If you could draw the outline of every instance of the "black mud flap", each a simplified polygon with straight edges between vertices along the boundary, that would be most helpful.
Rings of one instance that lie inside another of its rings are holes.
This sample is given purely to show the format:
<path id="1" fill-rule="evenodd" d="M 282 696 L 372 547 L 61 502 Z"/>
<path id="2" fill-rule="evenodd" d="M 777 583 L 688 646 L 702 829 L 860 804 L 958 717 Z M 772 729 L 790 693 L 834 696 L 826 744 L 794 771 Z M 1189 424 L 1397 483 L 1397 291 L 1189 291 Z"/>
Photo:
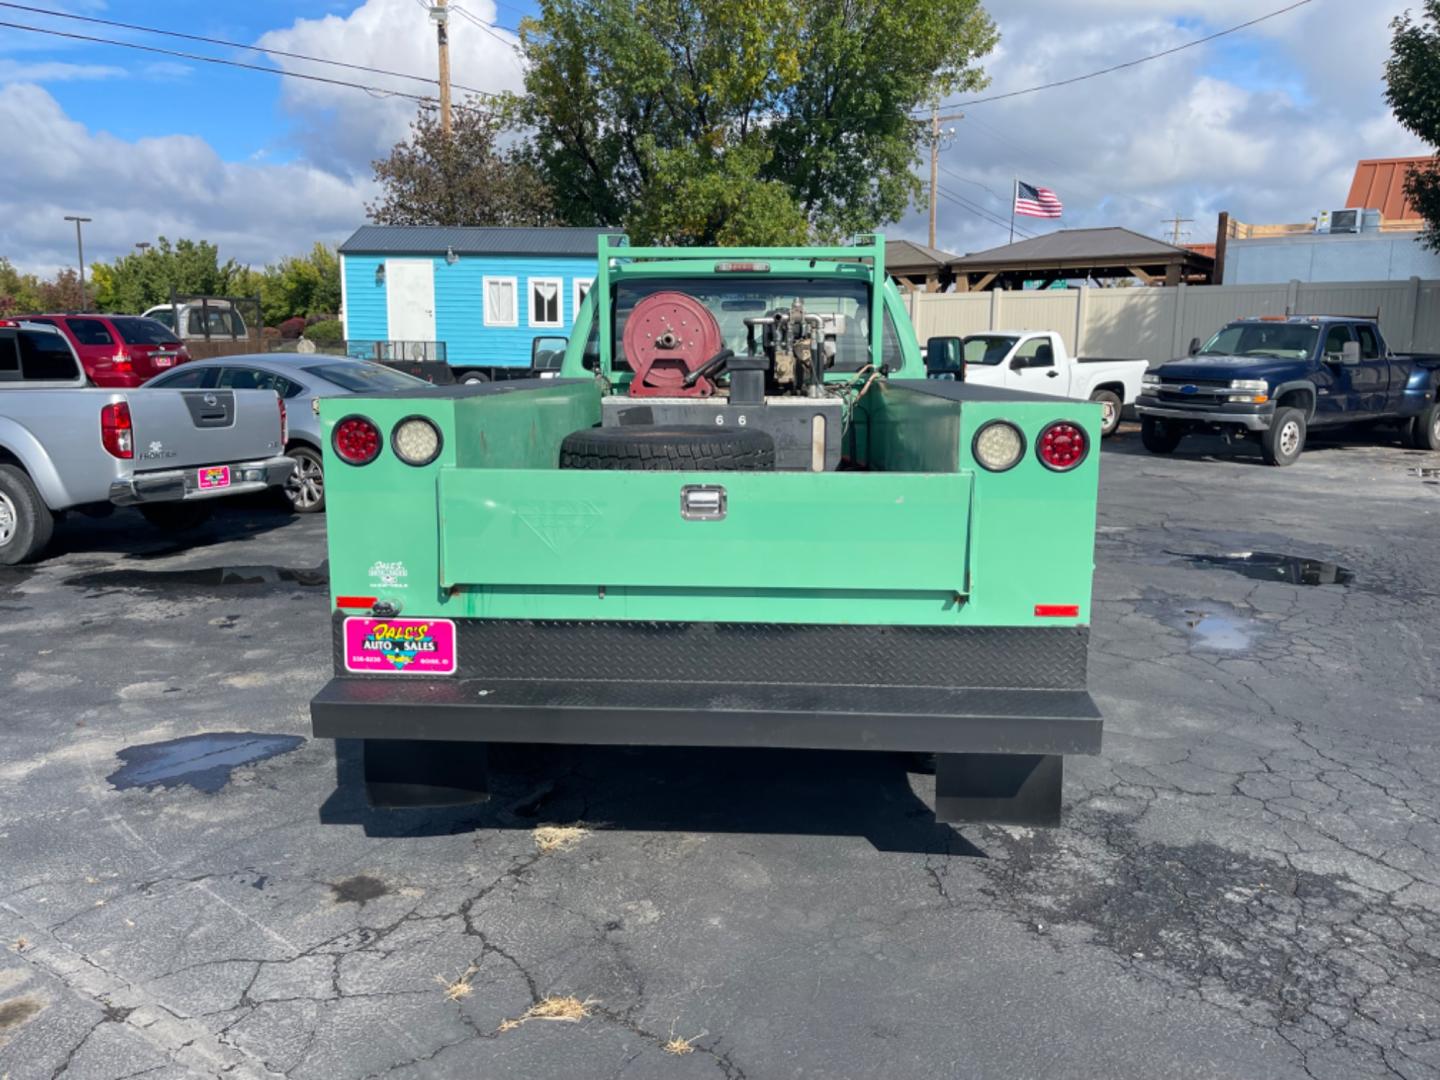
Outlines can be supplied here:
<path id="1" fill-rule="evenodd" d="M 983 823 L 1055 828 L 1060 822 L 1064 756 L 1055 754 L 1038 755 L 978 753 L 943 753 L 936 756 L 936 819 L 948 823 Z"/>
<path id="2" fill-rule="evenodd" d="M 363 772 L 368 802 L 375 808 L 447 807 L 483 802 L 488 799 L 486 743 L 429 740 L 365 739 L 363 743 Z"/>

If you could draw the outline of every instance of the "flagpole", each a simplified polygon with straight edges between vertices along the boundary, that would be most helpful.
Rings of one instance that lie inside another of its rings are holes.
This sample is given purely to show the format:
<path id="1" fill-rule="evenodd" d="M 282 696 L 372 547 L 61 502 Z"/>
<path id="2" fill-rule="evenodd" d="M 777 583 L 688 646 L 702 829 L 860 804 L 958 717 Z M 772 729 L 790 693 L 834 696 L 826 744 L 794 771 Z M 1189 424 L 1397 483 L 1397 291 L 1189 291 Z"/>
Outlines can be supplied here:
<path id="1" fill-rule="evenodd" d="M 1015 209 L 1018 198 L 1018 175 L 1014 180 L 1014 185 L 1012 193 L 1012 202 L 1010 220 L 1010 234 L 1009 243 L 1014 244 L 1015 220 Z"/>

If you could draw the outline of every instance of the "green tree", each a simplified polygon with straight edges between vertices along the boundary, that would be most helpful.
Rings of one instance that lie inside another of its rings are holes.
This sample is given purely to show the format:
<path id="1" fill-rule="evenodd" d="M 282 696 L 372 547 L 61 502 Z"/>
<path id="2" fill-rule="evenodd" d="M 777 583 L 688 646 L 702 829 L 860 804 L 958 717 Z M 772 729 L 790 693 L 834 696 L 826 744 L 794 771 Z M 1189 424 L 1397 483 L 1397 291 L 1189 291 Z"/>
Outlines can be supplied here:
<path id="1" fill-rule="evenodd" d="M 97 263 L 92 266 L 93 296 L 96 306 L 102 311 L 137 312 L 169 300 L 172 287 L 179 294 L 210 295 L 228 295 L 242 267 L 233 260 L 220 263 L 217 245 L 204 241 L 178 240 L 173 244 L 163 236 L 148 248 L 121 256 L 110 263 Z"/>
<path id="2" fill-rule="evenodd" d="M 517 148 L 500 148 L 496 142 L 506 126 L 506 114 L 474 96 L 453 110 L 452 134 L 446 139 L 435 112 L 423 109 L 412 124 L 410 138 L 394 147 L 388 158 L 373 162 L 375 178 L 383 189 L 379 200 L 365 207 L 374 223 L 391 225 L 531 226 L 555 224 L 552 198 L 541 176 Z"/>
<path id="3" fill-rule="evenodd" d="M 531 154 L 552 188 L 561 218 L 573 224 L 625 224 L 642 232 L 657 218 L 652 182 L 673 175 L 686 154 L 705 167 L 706 179 L 690 187 L 714 203 L 707 212 L 687 215 L 710 223 L 698 240 L 715 241 L 723 232 L 744 242 L 772 229 L 774 215 L 750 215 L 758 233 L 725 222 L 750 208 L 736 190 L 774 182 L 782 187 L 815 235 L 830 238 L 898 219 L 922 190 L 913 170 L 927 132 L 916 111 L 953 93 L 980 88 L 986 80 L 976 61 L 993 47 L 998 37 L 979 0 L 938 0 L 921 6 L 896 0 L 667 0 L 539 0 L 540 18 L 521 23 L 527 95 L 513 104 L 517 121 L 532 132 Z"/>
<path id="4" fill-rule="evenodd" d="M 0 256 L 0 316 L 39 313 L 44 306 L 41 294 L 41 282 L 37 275 L 18 271 L 7 257 Z"/>
<path id="5" fill-rule="evenodd" d="M 341 305 L 340 267 L 337 252 L 321 243 L 317 243 L 308 254 L 284 258 L 260 271 L 246 267 L 236 276 L 235 290 L 240 295 L 260 295 L 265 324 L 273 326 L 293 316 L 306 316 L 337 313 Z"/>
<path id="6" fill-rule="evenodd" d="M 1440 0 L 1424 0 L 1422 20 L 1414 21 L 1408 11 L 1392 21 L 1392 54 L 1386 66 L 1387 100 L 1401 124 L 1432 147 L 1440 148 Z M 1406 195 L 1427 224 L 1421 240 L 1430 249 L 1440 251 L 1440 151 L 1429 167 L 1411 170 L 1406 181 Z"/>

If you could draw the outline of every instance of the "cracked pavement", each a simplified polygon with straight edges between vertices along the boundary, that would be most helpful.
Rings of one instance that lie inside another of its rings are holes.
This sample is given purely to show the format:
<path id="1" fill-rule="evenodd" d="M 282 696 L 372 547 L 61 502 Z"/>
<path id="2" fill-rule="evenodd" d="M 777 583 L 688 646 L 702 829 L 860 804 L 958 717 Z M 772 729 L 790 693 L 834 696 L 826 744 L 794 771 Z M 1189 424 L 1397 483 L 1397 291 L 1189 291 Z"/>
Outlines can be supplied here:
<path id="1" fill-rule="evenodd" d="M 1067 761 L 1064 827 L 1053 831 L 936 825 L 929 817 L 934 779 L 915 758 L 809 753 L 501 748 L 492 753 L 492 802 L 460 810 L 373 813 L 359 794 L 357 746 L 308 740 L 307 700 L 329 676 L 328 614 L 312 574 L 324 558 L 323 523 L 248 505 L 224 511 L 192 549 L 156 536 L 133 514 L 63 523 L 56 555 L 36 568 L 0 574 L 0 1078 L 51 1079 L 536 1077 L 726 1078 L 899 1076 L 1440 1078 L 1440 752 L 1436 751 L 1440 488 L 1414 471 L 1434 458 L 1362 437 L 1316 441 L 1294 468 L 1263 468 L 1253 451 L 1214 455 L 1218 442 L 1187 442 L 1173 458 L 1146 456 L 1129 428 L 1104 448 L 1090 686 L 1107 719 L 1104 755 Z M 116 790 L 121 750 L 208 732 L 305 736 L 298 748 L 237 766 L 215 794 L 184 783 Z M 1259 580 L 1181 556 L 1273 551 L 1334 561 L 1356 572 L 1354 584 L 1314 587 Z M 550 994 L 588 1001 L 588 1018 L 500 1028 Z M 581 822 L 588 828 L 568 847 L 541 852 L 534 827 Z"/>

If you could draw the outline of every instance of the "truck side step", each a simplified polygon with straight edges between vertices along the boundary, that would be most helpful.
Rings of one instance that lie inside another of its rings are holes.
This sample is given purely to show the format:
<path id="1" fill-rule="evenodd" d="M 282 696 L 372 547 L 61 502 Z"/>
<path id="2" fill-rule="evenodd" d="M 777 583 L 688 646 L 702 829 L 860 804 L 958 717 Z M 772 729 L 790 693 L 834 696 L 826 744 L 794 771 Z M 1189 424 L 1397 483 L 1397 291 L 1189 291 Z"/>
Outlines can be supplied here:
<path id="1" fill-rule="evenodd" d="M 936 755 L 936 819 L 948 823 L 981 823 L 1044 827 L 1054 827 L 1060 824 L 1063 774 L 1063 756 L 1052 754 L 953 753 Z"/>
<path id="2" fill-rule="evenodd" d="M 445 807 L 488 801 L 487 748 L 486 743 L 396 739 L 366 739 L 363 743 L 363 772 L 367 798 L 371 806 L 378 808 Z"/>

